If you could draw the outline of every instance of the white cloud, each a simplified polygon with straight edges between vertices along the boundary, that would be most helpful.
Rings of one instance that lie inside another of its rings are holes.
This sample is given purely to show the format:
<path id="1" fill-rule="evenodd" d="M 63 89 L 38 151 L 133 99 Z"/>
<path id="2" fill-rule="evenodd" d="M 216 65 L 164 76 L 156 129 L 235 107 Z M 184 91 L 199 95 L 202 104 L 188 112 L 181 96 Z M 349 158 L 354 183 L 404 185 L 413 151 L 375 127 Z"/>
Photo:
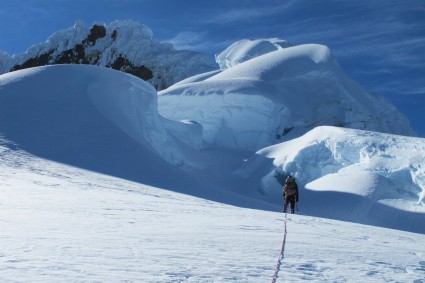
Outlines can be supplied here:
<path id="1" fill-rule="evenodd" d="M 178 33 L 175 37 L 164 41 L 165 42 L 170 43 L 177 49 L 187 49 L 188 47 L 192 47 L 202 45 L 206 36 L 204 31 L 200 33 L 188 31 Z"/>
<path id="2" fill-rule="evenodd" d="M 210 19 L 206 20 L 207 23 L 211 23 L 226 24 L 234 22 L 239 22 L 247 20 L 251 20 L 270 16 L 274 16 L 280 13 L 284 10 L 292 7 L 294 3 L 299 1 L 295 0 L 293 1 L 285 1 L 282 3 L 276 3 L 276 1 L 265 3 L 264 7 L 260 8 L 258 7 L 246 8 L 242 8 L 232 9 L 224 12 Z"/>
<path id="3" fill-rule="evenodd" d="M 163 42 L 172 44 L 176 49 L 181 50 L 201 51 L 210 50 L 219 50 L 225 47 L 232 42 L 213 42 L 207 38 L 209 38 L 207 32 L 200 32 L 184 31 L 179 33 L 174 37 L 170 39 L 164 40 Z"/>

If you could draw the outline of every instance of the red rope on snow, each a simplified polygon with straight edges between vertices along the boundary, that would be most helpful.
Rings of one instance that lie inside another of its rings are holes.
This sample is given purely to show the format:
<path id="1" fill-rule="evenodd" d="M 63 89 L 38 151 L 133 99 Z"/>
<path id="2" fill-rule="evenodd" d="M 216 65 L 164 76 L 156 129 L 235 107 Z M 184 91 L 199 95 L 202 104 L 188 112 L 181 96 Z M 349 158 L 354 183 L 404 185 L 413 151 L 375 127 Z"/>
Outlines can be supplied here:
<path id="1" fill-rule="evenodd" d="M 277 261 L 273 277 L 271 283 L 275 283 L 278 277 L 278 272 L 279 274 L 281 264 L 284 257 L 284 249 L 286 240 L 286 236 L 287 232 L 286 229 L 286 223 L 287 215 L 288 214 L 284 213 L 284 217 L 283 221 L 284 225 L 283 230 L 283 237 L 281 249 L 279 255 L 278 261 Z"/>

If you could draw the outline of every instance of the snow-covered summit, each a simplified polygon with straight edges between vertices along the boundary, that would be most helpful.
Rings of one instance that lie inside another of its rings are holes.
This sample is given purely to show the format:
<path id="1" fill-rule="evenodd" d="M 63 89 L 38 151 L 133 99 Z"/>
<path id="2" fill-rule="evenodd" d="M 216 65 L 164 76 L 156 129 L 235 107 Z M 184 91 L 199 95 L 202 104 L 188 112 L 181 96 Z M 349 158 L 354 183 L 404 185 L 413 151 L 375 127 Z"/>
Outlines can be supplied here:
<path id="1" fill-rule="evenodd" d="M 277 38 L 271 38 L 269 39 L 244 39 L 236 42 L 232 44 L 219 54 L 215 56 L 216 61 L 219 65 L 221 69 L 226 69 L 237 65 L 241 63 L 259 56 L 273 51 L 280 50 L 287 47 L 292 45 L 285 40 Z"/>
<path id="2" fill-rule="evenodd" d="M 414 135 L 408 121 L 396 108 L 383 98 L 369 93 L 345 74 L 327 46 L 315 44 L 307 44 L 281 49 L 264 54 L 219 72 L 214 72 L 188 79 L 160 92 L 159 103 L 159 111 L 165 117 L 174 120 L 190 119 L 198 122 L 204 127 L 204 138 L 207 144 L 229 147 L 255 150 L 296 137 L 317 126 L 328 125 L 369 130 L 406 135 Z"/>
<path id="3" fill-rule="evenodd" d="M 162 89 L 190 76 L 215 69 L 215 65 L 205 55 L 196 52 L 175 50 L 169 43 L 161 43 L 153 38 L 153 31 L 147 26 L 131 20 L 115 21 L 108 25 L 101 23 L 96 23 L 90 28 L 86 27 L 81 21 L 77 21 L 73 27 L 55 32 L 44 42 L 36 44 L 27 50 L 24 54 L 20 54 L 9 57 L 5 54 L 0 54 L 0 73 L 38 66 L 57 64 L 88 64 L 108 67 L 135 75 L 151 83 L 156 89 Z"/>

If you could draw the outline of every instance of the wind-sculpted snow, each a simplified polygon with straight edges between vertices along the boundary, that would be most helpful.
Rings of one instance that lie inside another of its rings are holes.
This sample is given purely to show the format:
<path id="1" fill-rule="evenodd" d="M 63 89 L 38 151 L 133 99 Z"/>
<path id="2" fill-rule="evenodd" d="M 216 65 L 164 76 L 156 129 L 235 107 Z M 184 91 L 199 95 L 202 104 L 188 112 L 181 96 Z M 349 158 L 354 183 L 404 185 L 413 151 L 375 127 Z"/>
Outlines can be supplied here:
<path id="1" fill-rule="evenodd" d="M 263 193 L 271 200 L 278 198 L 281 193 L 281 188 L 277 180 L 289 175 L 295 176 L 301 188 L 300 197 L 304 213 L 308 214 L 393 228 L 425 233 L 425 226 L 418 223 L 425 223 L 425 204 L 423 198 L 425 187 L 425 139 L 384 134 L 368 131 L 354 130 L 331 127 L 318 127 L 299 138 L 261 150 L 238 171 L 236 175 L 249 177 L 259 170 L 265 171 L 257 181 Z"/>
<path id="2" fill-rule="evenodd" d="M 164 160 L 174 165 L 182 164 L 184 160 L 179 148 L 163 124 L 163 118 L 158 115 L 156 90 L 150 85 L 133 76 L 106 68 L 82 65 L 59 65 L 35 68 L 10 73 L 0 76 L 0 133 L 3 138 L 16 144 L 20 148 L 38 156 L 105 173 L 115 174 L 132 179 L 136 176 L 148 176 L 155 171 L 154 168 L 147 170 L 144 162 L 160 165 Z"/>
<path id="3" fill-rule="evenodd" d="M 288 42 L 284 40 L 276 38 L 269 39 L 246 39 L 235 42 L 219 54 L 216 55 L 215 58 L 221 69 L 225 69 L 233 67 L 241 63 L 267 53 L 285 48 L 291 46 Z"/>
<path id="4" fill-rule="evenodd" d="M 191 119 L 203 125 L 205 142 L 209 145 L 243 149 L 255 150 L 296 137 L 317 126 L 324 125 L 338 126 L 407 135 L 414 135 L 405 117 L 392 105 L 383 98 L 369 93 L 345 75 L 327 47 L 322 45 L 310 44 L 285 48 L 262 55 L 217 73 L 211 73 L 181 82 L 159 93 L 159 112 L 167 118 L 174 120 Z"/>
<path id="5" fill-rule="evenodd" d="M 203 148 L 202 127 L 197 122 L 186 120 L 179 122 L 164 119 L 158 114 L 156 91 L 151 85 L 134 76 L 102 67 L 83 65 L 56 65 L 17 71 L 0 76 L 0 146 L 6 145 L 6 153 L 10 151 L 25 152 L 38 157 L 101 173 L 196 196 L 229 204 L 267 209 L 271 205 L 227 190 L 210 182 L 198 178 L 189 165 L 199 159 L 203 159 L 195 154 Z M 187 166 L 189 170 L 184 171 Z"/>

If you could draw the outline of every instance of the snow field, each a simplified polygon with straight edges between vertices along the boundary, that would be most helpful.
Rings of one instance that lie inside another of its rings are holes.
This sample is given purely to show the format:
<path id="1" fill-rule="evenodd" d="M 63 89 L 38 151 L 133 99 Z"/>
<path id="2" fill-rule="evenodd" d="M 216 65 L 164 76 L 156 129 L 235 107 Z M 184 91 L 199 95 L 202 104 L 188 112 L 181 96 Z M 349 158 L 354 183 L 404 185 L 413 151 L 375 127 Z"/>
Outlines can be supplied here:
<path id="1" fill-rule="evenodd" d="M 2 229 L 0 233 L 0 282 L 50 282 L 59 280 L 63 282 L 270 282 L 282 242 L 283 217 L 281 213 L 240 208 L 221 204 L 80 169 L 37 158 L 22 152 L 13 152 L 2 150 L 0 170 L 0 205 L 1 209 L 0 222 Z M 288 215 L 287 234 L 284 256 L 277 282 L 417 282 L 422 282 L 425 277 L 425 235 L 298 215 Z"/>
<path id="2" fill-rule="evenodd" d="M 30 157 L 25 154 L 19 157 L 25 164 L 8 166 L 1 165 L 1 213 L 0 222 L 3 228 L 0 234 L 0 282 L 52 282 L 60 278 L 61 282 L 244 282 L 268 281 L 271 276 L 278 249 L 275 245 L 280 241 L 278 214 L 228 206 L 75 168 Z M 10 161 L 16 157 L 8 156 Z"/>
<path id="3" fill-rule="evenodd" d="M 418 283 L 425 282 L 425 249 L 423 243 L 424 235 L 376 227 L 313 217 L 293 216 L 288 216 L 287 225 L 287 236 L 285 250 L 285 257 L 281 268 L 282 280 L 277 282 L 408 282 Z"/>

